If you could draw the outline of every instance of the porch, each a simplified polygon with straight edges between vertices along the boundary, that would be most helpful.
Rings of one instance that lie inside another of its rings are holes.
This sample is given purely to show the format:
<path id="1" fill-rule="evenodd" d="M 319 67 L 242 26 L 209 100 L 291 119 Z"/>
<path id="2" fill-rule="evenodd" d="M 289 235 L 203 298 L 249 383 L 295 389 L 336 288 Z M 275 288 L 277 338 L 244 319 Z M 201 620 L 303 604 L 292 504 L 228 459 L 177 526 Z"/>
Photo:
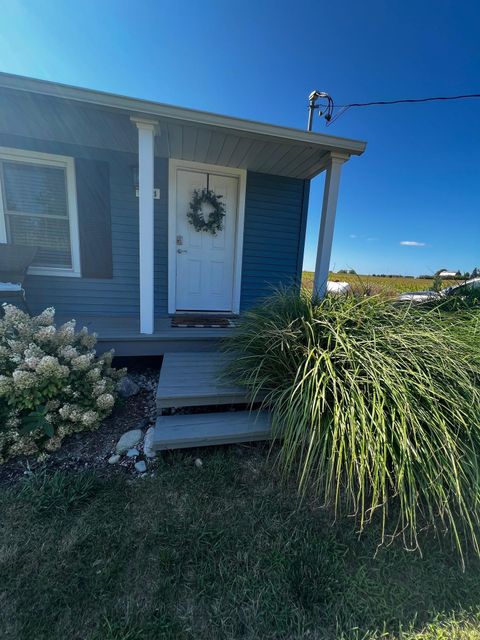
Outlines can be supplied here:
<path id="1" fill-rule="evenodd" d="M 116 356 L 153 356 L 173 352 L 215 351 L 221 339 L 231 334 L 232 328 L 194 327 L 172 327 L 172 317 L 155 317 L 154 329 L 151 334 L 141 333 L 139 317 L 130 316 L 113 316 L 83 315 L 75 314 L 78 328 L 86 326 L 90 332 L 96 332 L 98 339 L 97 351 L 102 352 L 114 348 Z M 72 319 L 72 315 L 56 314 L 56 320 L 58 325 Z"/>

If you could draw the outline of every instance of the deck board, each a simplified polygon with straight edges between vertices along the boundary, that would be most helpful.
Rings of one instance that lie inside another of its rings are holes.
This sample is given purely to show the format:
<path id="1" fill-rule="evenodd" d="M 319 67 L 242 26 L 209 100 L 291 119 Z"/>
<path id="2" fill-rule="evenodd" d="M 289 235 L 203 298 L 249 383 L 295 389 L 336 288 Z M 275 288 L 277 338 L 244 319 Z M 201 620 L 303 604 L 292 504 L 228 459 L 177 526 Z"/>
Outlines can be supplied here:
<path id="1" fill-rule="evenodd" d="M 271 439 L 271 421 L 269 411 L 239 411 L 237 412 L 227 412 L 165 416 L 158 417 L 154 428 L 153 447 L 156 451 L 169 449 L 186 448 L 265 440 Z"/>
<path id="2" fill-rule="evenodd" d="M 139 317 L 125 316 L 106 316 L 79 314 L 57 314 L 55 321 L 59 324 L 71 319 L 75 315 L 78 328 L 86 326 L 89 331 L 97 333 L 98 339 L 97 349 L 99 353 L 113 348 L 117 355 L 130 356 L 162 355 L 169 352 L 194 351 L 213 351 L 217 348 L 220 341 L 231 334 L 233 328 L 193 328 L 171 327 L 171 317 L 155 317 L 154 334 L 140 334 Z"/>
<path id="3" fill-rule="evenodd" d="M 247 402 L 245 390 L 227 380 L 224 371 L 230 358 L 225 354 L 214 352 L 188 352 L 186 353 L 169 353 L 165 354 L 160 373 L 159 382 L 156 394 L 156 403 L 160 414 L 163 409 L 174 407 L 183 407 L 243 403 Z"/>

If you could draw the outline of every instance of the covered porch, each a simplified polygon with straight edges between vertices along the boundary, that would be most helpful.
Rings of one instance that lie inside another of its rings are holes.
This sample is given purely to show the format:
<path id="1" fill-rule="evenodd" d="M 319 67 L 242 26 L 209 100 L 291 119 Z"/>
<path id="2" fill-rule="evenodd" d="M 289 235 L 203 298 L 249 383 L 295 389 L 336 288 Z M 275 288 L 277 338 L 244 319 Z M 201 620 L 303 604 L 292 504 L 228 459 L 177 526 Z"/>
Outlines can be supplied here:
<path id="1" fill-rule="evenodd" d="M 22 156 L 24 163 L 65 163 L 70 232 L 66 241 L 76 268 L 30 270 L 26 284 L 27 296 L 34 312 L 54 305 L 59 320 L 73 318 L 98 333 L 101 345 L 115 347 L 118 353 L 143 354 L 185 349 L 185 342 L 199 349 L 211 348 L 229 329 L 172 327 L 169 317 L 178 314 L 230 314 L 232 318 L 270 294 L 272 287 L 301 282 L 310 181 L 322 173 L 326 174 L 315 269 L 314 292 L 321 297 L 326 289 L 342 164 L 365 150 L 364 142 L 168 105 L 1 73 L 0 145 L 8 151 L 7 163 Z M 206 189 L 224 200 L 226 216 L 217 236 L 202 232 L 187 218 L 195 194 Z"/>

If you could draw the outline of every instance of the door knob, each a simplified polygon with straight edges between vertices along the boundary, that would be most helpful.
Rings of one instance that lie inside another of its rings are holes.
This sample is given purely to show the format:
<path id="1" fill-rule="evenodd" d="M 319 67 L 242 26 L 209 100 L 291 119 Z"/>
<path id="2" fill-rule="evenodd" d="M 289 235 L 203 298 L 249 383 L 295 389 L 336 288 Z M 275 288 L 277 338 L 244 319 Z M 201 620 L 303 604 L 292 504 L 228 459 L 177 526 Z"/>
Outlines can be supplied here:
<path id="1" fill-rule="evenodd" d="M 177 253 L 181 254 L 186 253 L 187 253 L 187 250 L 183 249 L 177 249 Z"/>

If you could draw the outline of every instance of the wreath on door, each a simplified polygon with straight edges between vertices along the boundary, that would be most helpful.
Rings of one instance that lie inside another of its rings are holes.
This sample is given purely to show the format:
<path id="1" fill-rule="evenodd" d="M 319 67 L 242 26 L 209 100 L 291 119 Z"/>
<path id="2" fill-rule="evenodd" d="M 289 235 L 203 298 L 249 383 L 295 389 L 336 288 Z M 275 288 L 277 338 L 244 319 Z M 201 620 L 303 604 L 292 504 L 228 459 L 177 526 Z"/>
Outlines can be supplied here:
<path id="1" fill-rule="evenodd" d="M 207 188 L 194 190 L 192 199 L 189 206 L 189 210 L 186 215 L 189 221 L 194 227 L 196 231 L 209 233 L 214 236 L 223 229 L 223 221 L 226 214 L 224 203 L 221 200 L 223 196 L 217 195 L 211 190 Z M 209 204 L 213 210 L 209 214 L 206 220 L 203 213 L 203 204 Z"/>

